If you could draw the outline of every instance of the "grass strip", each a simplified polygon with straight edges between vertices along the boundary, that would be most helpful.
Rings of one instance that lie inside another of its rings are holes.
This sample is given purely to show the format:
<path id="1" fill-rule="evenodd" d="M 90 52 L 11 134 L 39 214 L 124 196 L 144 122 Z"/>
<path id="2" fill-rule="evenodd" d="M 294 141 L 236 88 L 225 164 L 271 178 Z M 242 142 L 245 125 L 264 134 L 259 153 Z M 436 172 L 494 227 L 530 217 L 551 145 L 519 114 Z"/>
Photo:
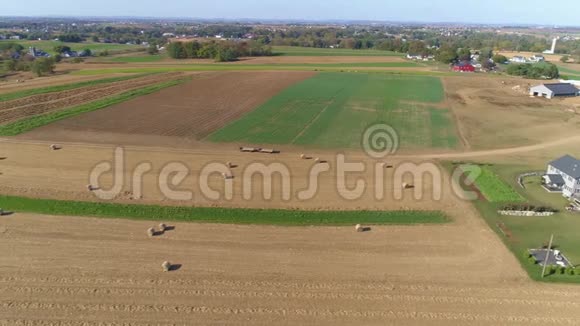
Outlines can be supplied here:
<path id="1" fill-rule="evenodd" d="M 481 174 L 475 181 L 475 185 L 489 202 L 499 203 L 506 202 L 525 202 L 525 199 L 508 184 L 506 183 L 490 169 L 487 167 L 481 167 Z"/>
<path id="2" fill-rule="evenodd" d="M 202 207 L 165 206 L 69 201 L 31 198 L 0 195 L 0 207 L 6 211 L 25 212 L 54 215 L 80 216 L 110 218 L 122 218 L 138 220 L 158 220 L 180 222 L 197 222 L 231 224 L 249 224 L 295 226 L 309 226 L 320 225 L 335 226 L 354 225 L 358 223 L 370 225 L 399 225 L 422 224 L 437 224 L 449 222 L 449 218 L 444 213 L 437 211 L 312 211 L 269 209 L 208 208 Z"/>
<path id="3" fill-rule="evenodd" d="M 140 74 L 138 75 L 126 76 L 88 81 L 77 83 L 54 86 L 26 90 L 0 95 L 0 101 L 8 101 L 29 96 L 63 91 L 69 90 L 102 84 L 128 80 L 140 77 L 148 74 Z"/>
<path id="4" fill-rule="evenodd" d="M 160 83 L 142 88 L 132 90 L 98 100 L 55 112 L 38 115 L 26 118 L 6 125 L 0 126 L 0 136 L 14 136 L 53 122 L 84 113 L 93 111 L 107 107 L 138 97 L 156 92 L 162 89 L 180 84 L 188 79 L 179 79 Z"/>

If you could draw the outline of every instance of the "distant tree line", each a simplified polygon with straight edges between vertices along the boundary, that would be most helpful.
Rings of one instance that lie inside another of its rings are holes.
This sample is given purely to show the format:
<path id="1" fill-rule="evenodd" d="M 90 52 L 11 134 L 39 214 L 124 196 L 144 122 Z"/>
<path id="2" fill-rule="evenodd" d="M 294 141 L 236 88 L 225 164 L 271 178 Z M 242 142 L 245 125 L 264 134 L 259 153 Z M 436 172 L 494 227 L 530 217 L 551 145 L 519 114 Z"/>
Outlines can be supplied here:
<path id="1" fill-rule="evenodd" d="M 203 42 L 193 41 L 191 42 L 170 42 L 166 47 L 168 56 L 175 59 L 200 58 L 213 59 L 218 62 L 236 61 L 239 57 L 248 56 L 267 56 L 272 55 L 271 48 L 256 41 L 215 41 Z"/>
<path id="2" fill-rule="evenodd" d="M 105 22 L 92 22 L 88 24 L 73 24 L 69 20 L 58 18 L 44 18 L 42 19 L 8 19 L 0 23 L 0 27 L 5 26 L 7 31 L 0 35 L 7 37 L 17 35 L 23 38 L 48 40 L 57 38 L 67 42 L 81 42 L 87 40 L 106 43 L 121 43 L 165 45 L 168 41 L 168 32 L 178 36 L 204 38 L 213 38 L 219 36 L 225 39 L 236 40 L 251 39 L 265 46 L 275 46 L 280 45 L 325 48 L 336 47 L 350 49 L 372 49 L 419 55 L 437 55 L 441 62 L 454 61 L 458 49 L 492 49 L 496 51 L 523 51 L 540 53 L 551 46 L 551 39 L 548 31 L 544 36 L 536 31 L 526 32 L 526 27 L 517 28 L 518 33 L 498 33 L 492 30 L 482 31 L 478 29 L 412 26 L 347 25 L 343 26 L 267 25 L 235 23 L 229 24 L 223 23 L 147 22 L 140 24 L 113 24 Z M 580 40 L 569 39 L 559 41 L 555 52 L 568 54 L 566 61 L 580 63 Z M 154 53 L 155 49 L 151 47 L 149 51 Z M 222 54 L 227 54 L 225 49 Z"/>
<path id="3" fill-rule="evenodd" d="M 70 33 L 66 34 L 60 35 L 59 34 L 58 39 L 63 42 L 75 43 L 79 43 L 84 41 L 86 39 L 81 36 L 81 35 L 73 33 Z"/>

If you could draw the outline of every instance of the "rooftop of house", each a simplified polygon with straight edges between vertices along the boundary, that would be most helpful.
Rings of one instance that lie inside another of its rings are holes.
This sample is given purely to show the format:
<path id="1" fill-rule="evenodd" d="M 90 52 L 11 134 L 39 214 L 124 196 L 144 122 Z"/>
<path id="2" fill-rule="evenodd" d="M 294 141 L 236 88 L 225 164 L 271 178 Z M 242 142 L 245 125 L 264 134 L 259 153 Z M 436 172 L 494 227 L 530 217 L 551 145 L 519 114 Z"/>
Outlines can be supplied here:
<path id="1" fill-rule="evenodd" d="M 580 179 L 580 160 L 577 159 L 569 155 L 566 155 L 550 163 L 551 166 L 559 170 L 565 174 L 574 178 L 575 179 Z"/>
<path id="2" fill-rule="evenodd" d="M 556 94 L 569 94 L 578 93 L 579 90 L 572 84 L 570 83 L 554 83 L 550 84 L 543 84 L 543 87 L 544 86 Z"/>
<path id="3" fill-rule="evenodd" d="M 554 184 L 560 186 L 565 184 L 565 182 L 562 176 L 558 174 L 548 174 L 550 175 L 546 175 L 552 184 Z"/>

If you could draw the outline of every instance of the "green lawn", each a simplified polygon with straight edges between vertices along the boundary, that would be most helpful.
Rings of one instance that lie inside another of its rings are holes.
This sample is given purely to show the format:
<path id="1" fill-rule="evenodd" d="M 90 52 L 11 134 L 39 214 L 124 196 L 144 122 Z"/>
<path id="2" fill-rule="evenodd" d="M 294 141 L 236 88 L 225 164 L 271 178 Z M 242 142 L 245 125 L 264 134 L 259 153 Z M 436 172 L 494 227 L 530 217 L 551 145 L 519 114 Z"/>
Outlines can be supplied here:
<path id="1" fill-rule="evenodd" d="M 3 40 L 2 42 L 13 42 L 21 45 L 25 47 L 35 47 L 39 50 L 41 50 L 54 55 L 55 54 L 54 49 L 56 46 L 63 45 L 69 46 L 73 51 L 81 51 L 85 49 L 89 49 L 93 52 L 101 52 L 106 50 L 112 52 L 119 52 L 143 49 L 143 46 L 135 45 L 118 44 L 108 43 L 99 43 L 89 42 L 75 43 L 71 43 L 56 41 L 40 41 L 18 40 Z"/>
<path id="2" fill-rule="evenodd" d="M 273 53 L 277 55 L 286 56 L 403 56 L 403 54 L 389 51 L 371 50 L 362 50 L 342 49 L 320 48 L 299 47 L 283 46 L 273 46 Z"/>
<path id="3" fill-rule="evenodd" d="M 445 223 L 450 220 L 444 213 L 436 211 L 310 211 L 288 210 L 237 209 L 138 205 L 48 200 L 44 199 L 35 199 L 0 195 L 0 206 L 6 211 L 27 212 L 56 215 L 85 216 L 108 218 L 125 218 L 139 220 L 148 220 L 186 222 L 199 222 L 237 224 L 253 224 L 295 226 L 326 225 L 339 226 L 360 224 L 371 225 L 380 225 L 395 224 L 399 225 L 418 224 L 432 224 Z"/>
<path id="4" fill-rule="evenodd" d="M 475 206 L 488 224 L 498 235 L 519 261 L 532 279 L 550 282 L 569 282 L 580 283 L 580 276 L 558 275 L 551 275 L 541 279 L 541 267 L 530 263 L 523 255 L 526 250 L 541 248 L 543 244 L 548 242 L 551 234 L 555 235 L 554 243 L 573 264 L 580 264 L 580 238 L 578 234 L 580 227 L 580 215 L 569 213 L 564 209 L 568 201 L 559 194 L 549 194 L 541 186 L 540 177 L 525 178 L 526 189 L 521 188 L 517 183 L 517 176 L 524 172 L 537 171 L 539 167 L 508 165 L 496 165 L 488 168 L 501 179 L 503 183 L 509 186 L 529 203 L 538 206 L 548 206 L 561 211 L 552 217 L 528 217 L 502 216 L 496 213 L 504 204 L 481 200 L 474 202 Z M 498 223 L 503 223 L 512 234 L 508 239 L 498 228 Z"/>
<path id="5" fill-rule="evenodd" d="M 5 125 L 0 126 L 0 136 L 14 136 L 31 130 L 50 123 L 84 113 L 100 109 L 138 97 L 153 93 L 162 89 L 180 84 L 188 79 L 179 79 L 161 83 L 129 91 L 108 97 L 92 102 L 54 112 L 33 116 Z"/>
<path id="6" fill-rule="evenodd" d="M 431 77 L 396 76 L 381 74 L 347 73 L 332 73 L 324 72 L 286 89 L 255 110 L 209 136 L 209 140 L 219 142 L 246 141 L 250 143 L 312 145 L 317 147 L 334 148 L 359 148 L 365 128 L 372 124 L 382 122 L 393 126 L 398 132 L 402 148 L 455 148 L 457 144 L 455 127 L 448 110 L 444 108 L 435 108 L 435 104 L 443 100 L 443 87 L 439 78 Z"/>
<path id="7" fill-rule="evenodd" d="M 132 79 L 143 76 L 145 75 L 134 75 L 130 76 L 126 76 L 113 78 L 109 78 L 76 83 L 72 84 L 59 85 L 20 91 L 11 93 L 4 94 L 0 95 L 0 101 L 7 101 L 30 96 L 35 95 L 57 92 L 91 86 L 102 84 L 110 83 Z"/>

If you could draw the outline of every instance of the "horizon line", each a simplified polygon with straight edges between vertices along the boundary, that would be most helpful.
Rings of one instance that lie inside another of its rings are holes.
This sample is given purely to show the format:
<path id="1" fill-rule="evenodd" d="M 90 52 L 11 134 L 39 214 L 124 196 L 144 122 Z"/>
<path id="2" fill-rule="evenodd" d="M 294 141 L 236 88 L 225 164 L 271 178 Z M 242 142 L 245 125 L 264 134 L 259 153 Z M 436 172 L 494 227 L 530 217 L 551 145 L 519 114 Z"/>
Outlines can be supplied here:
<path id="1" fill-rule="evenodd" d="M 524 27 L 547 27 L 555 29 L 568 28 L 580 28 L 580 25 L 575 25 L 539 23 L 495 22 L 473 22 L 451 21 L 435 21 L 387 20 L 365 19 L 316 19 L 294 18 L 245 18 L 241 17 L 235 18 L 213 17 L 214 18 L 200 17 L 166 16 L 135 16 L 129 15 L 125 16 L 121 15 L 113 16 L 95 15 L 77 16 L 62 14 L 64 15 L 0 15 L 0 17 L 7 18 L 31 18 L 40 19 L 44 18 L 53 19 L 58 18 L 83 20 L 81 19 L 97 19 L 101 20 L 112 19 L 131 19 L 154 20 L 169 20 L 186 21 L 190 22 L 195 21 L 234 22 L 273 23 L 271 22 L 284 23 L 316 23 L 321 24 L 328 23 L 332 24 L 339 23 L 358 23 L 381 24 L 416 24 L 429 25 L 427 24 L 442 25 L 446 24 L 451 25 L 481 26 Z"/>

